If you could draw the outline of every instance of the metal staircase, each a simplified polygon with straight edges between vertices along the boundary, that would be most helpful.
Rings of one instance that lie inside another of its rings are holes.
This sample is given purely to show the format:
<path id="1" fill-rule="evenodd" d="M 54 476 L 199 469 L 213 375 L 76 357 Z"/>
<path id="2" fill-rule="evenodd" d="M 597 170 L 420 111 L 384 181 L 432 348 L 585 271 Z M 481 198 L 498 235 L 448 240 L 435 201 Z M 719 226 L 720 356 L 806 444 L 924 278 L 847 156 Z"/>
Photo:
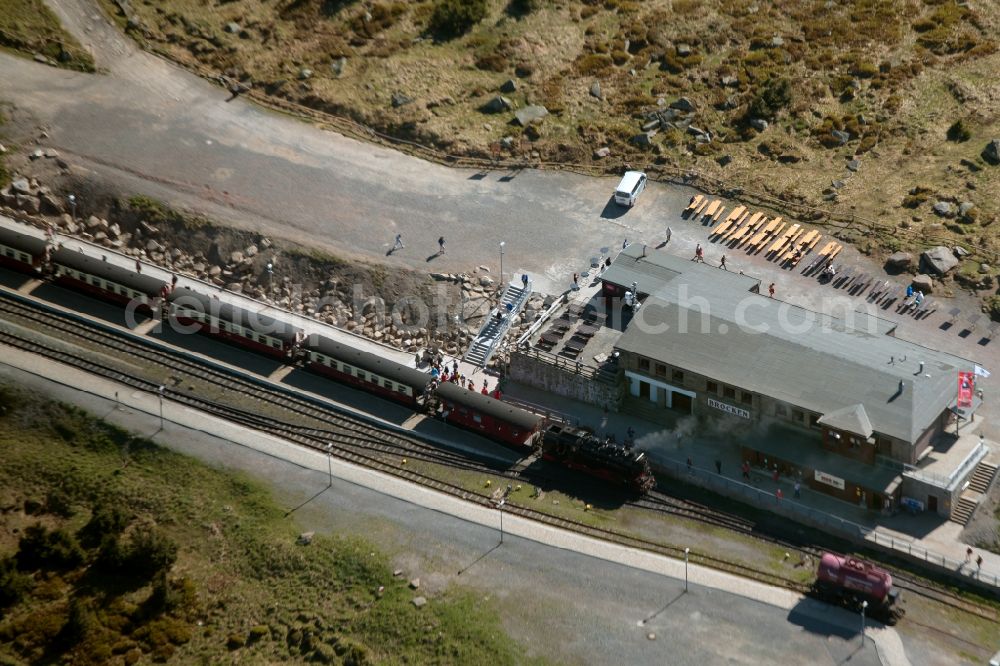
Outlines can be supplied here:
<path id="1" fill-rule="evenodd" d="M 479 367 L 484 368 L 500 345 L 509 329 L 514 318 L 520 313 L 530 296 L 533 282 L 529 280 L 526 287 L 521 281 L 507 283 L 502 294 L 499 306 L 491 311 L 462 359 Z"/>

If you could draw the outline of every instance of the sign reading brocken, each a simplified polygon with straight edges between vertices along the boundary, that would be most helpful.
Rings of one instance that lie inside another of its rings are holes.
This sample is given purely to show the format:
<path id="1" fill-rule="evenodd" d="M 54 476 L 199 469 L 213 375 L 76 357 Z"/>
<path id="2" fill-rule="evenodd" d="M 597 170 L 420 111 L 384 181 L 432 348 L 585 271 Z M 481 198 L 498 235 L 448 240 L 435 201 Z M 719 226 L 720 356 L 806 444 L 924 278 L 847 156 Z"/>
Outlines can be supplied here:
<path id="1" fill-rule="evenodd" d="M 845 484 L 844 480 L 838 477 L 816 470 L 814 474 L 815 481 L 843 490 L 845 488 Z"/>
<path id="2" fill-rule="evenodd" d="M 751 417 L 749 410 L 744 409 L 710 398 L 707 401 L 709 406 L 720 410 L 749 420 Z"/>

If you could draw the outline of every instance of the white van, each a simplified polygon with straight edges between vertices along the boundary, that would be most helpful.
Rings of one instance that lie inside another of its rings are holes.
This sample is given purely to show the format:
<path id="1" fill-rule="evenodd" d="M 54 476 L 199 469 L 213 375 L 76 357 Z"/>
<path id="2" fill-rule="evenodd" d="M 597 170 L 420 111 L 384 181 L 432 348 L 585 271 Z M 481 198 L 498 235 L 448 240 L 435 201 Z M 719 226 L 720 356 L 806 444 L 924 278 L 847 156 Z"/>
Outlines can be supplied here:
<path id="1" fill-rule="evenodd" d="M 637 171 L 627 171 L 616 188 L 614 197 L 617 204 L 625 206 L 632 207 L 639 195 L 645 188 L 647 177 L 645 173 Z"/>

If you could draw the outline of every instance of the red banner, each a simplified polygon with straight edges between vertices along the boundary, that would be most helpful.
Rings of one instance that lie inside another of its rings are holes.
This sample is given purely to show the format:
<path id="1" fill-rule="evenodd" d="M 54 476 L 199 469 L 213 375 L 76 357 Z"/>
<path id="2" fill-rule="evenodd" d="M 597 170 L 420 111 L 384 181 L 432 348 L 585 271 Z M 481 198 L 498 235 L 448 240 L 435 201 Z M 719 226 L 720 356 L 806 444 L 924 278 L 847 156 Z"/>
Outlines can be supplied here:
<path id="1" fill-rule="evenodd" d="M 961 409 L 970 408 L 972 405 L 973 394 L 974 376 L 974 372 L 958 372 L 958 386 L 957 407 Z"/>

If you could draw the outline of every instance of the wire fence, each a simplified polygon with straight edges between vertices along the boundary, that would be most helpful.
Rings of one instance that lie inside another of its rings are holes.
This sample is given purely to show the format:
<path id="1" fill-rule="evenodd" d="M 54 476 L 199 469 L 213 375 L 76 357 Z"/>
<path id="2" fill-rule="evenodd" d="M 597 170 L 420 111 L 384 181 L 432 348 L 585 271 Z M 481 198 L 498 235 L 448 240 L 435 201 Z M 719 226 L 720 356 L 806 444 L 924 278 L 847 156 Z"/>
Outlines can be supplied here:
<path id="1" fill-rule="evenodd" d="M 929 565 L 941 572 L 995 592 L 1000 591 L 1000 574 L 983 571 L 969 563 L 953 559 L 914 542 L 891 536 L 877 530 L 809 506 L 793 498 L 779 497 L 773 492 L 764 491 L 750 484 L 727 477 L 710 470 L 688 465 L 684 462 L 671 460 L 667 461 L 658 460 L 654 465 L 655 471 L 699 486 L 716 493 L 837 535 L 865 545 L 875 546 L 891 554 Z"/>

